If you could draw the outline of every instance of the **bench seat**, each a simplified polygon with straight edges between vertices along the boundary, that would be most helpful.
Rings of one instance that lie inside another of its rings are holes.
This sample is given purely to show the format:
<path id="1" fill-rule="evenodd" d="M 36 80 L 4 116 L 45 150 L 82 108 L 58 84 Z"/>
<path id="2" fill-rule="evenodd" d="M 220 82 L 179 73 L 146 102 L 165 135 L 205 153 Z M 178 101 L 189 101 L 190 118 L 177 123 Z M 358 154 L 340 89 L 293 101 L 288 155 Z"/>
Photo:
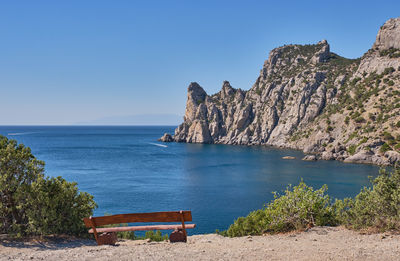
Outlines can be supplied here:
<path id="1" fill-rule="evenodd" d="M 100 228 L 96 228 L 97 233 L 115 232 L 134 231 L 158 230 L 174 230 L 183 229 L 182 225 L 181 224 L 177 224 L 175 225 L 158 225 L 140 226 L 136 226 L 118 227 Z M 187 229 L 191 229 L 195 228 L 196 224 L 185 224 L 185 228 Z M 94 233 L 93 228 L 88 231 L 90 233 Z"/>

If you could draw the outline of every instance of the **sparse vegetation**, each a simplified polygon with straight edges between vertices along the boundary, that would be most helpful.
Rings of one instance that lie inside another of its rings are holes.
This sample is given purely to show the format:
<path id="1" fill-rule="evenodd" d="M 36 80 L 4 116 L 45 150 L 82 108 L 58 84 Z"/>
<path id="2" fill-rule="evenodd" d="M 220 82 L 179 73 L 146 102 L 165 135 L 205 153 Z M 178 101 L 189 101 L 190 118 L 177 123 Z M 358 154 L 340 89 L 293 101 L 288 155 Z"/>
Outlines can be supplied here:
<path id="1" fill-rule="evenodd" d="M 400 56 L 400 49 L 398 49 L 391 47 L 391 48 L 381 51 L 380 52 L 380 56 L 389 56 L 391 58 L 399 58 Z"/>
<path id="2" fill-rule="evenodd" d="M 381 146 L 380 151 L 380 152 L 385 153 L 387 151 L 391 150 L 391 148 L 388 143 L 385 143 Z"/>
<path id="3" fill-rule="evenodd" d="M 350 145 L 347 150 L 348 151 L 350 155 L 354 155 L 356 151 L 357 147 L 357 145 Z"/>

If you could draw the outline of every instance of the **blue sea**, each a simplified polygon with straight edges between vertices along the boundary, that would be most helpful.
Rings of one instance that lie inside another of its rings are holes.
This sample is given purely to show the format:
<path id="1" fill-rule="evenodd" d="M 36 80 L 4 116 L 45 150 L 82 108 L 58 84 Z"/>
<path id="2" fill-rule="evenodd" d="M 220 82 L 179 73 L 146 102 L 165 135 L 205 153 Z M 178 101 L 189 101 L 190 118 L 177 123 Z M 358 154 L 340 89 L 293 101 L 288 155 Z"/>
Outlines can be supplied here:
<path id="1" fill-rule="evenodd" d="M 80 190 L 91 193 L 98 205 L 94 215 L 179 210 L 192 210 L 193 221 L 197 226 L 190 234 L 211 233 L 217 229 L 224 230 L 238 217 L 247 215 L 250 211 L 261 208 L 273 198 L 272 191 L 282 192 L 288 184 L 297 184 L 302 179 L 309 185 L 318 188 L 327 183 L 329 195 L 339 198 L 355 196 L 363 186 L 369 185 L 369 176 L 376 177 L 379 167 L 371 165 L 347 164 L 335 161 L 324 161 L 310 162 L 302 161 L 303 153 L 298 151 L 276 149 L 264 146 L 252 146 L 212 145 L 173 143 L 161 143 L 156 140 L 166 132 L 173 133 L 175 126 L 104 126 L 0 126 L 0 134 L 29 146 L 36 157 L 46 162 L 46 174 L 50 176 L 61 176 L 69 181 L 76 181 Z M 295 156 L 295 160 L 283 160 L 283 156 Z"/>

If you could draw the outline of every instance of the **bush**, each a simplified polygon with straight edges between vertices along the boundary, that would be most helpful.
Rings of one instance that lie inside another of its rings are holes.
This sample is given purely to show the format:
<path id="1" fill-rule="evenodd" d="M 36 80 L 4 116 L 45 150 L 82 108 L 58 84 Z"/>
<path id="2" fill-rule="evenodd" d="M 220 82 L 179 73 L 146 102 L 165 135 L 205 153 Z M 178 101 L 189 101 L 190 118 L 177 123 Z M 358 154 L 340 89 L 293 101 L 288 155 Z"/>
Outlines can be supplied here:
<path id="1" fill-rule="evenodd" d="M 160 230 L 155 231 L 157 232 L 151 231 L 146 231 L 145 236 L 143 237 L 135 237 L 135 239 L 151 239 L 149 240 L 159 242 L 162 241 L 166 241 L 168 240 L 168 236 L 167 234 L 163 235 L 162 234 Z"/>
<path id="2" fill-rule="evenodd" d="M 372 228 L 380 231 L 384 231 L 393 229 L 400 230 L 400 168 L 396 167 L 391 173 L 381 168 L 380 175 L 372 181 L 372 188 L 364 187 L 361 191 L 354 199 L 350 198 L 346 198 L 342 200 L 337 200 L 332 204 L 329 196 L 325 194 L 327 190 L 326 184 L 318 190 L 314 190 L 301 181 L 299 185 L 292 188 L 289 186 L 282 197 L 274 192 L 274 200 L 263 209 L 257 210 L 252 212 L 246 217 L 240 217 L 231 225 L 227 231 L 217 232 L 222 235 L 232 237 L 250 235 L 258 235 L 267 232 L 285 232 L 297 229 L 303 229 L 315 225 L 344 225 L 348 228 L 355 229 L 359 229 Z"/>
<path id="3" fill-rule="evenodd" d="M 361 123 L 365 122 L 365 119 L 361 116 L 358 117 L 354 119 L 356 123 Z"/>
<path id="4" fill-rule="evenodd" d="M 356 151 L 357 147 L 357 145 L 351 145 L 347 148 L 347 152 L 348 151 L 350 155 L 354 155 Z"/>
<path id="5" fill-rule="evenodd" d="M 348 198 L 343 200 L 337 200 L 334 205 L 336 217 L 339 223 L 345 225 L 350 228 L 359 229 L 367 228 L 371 227 L 383 231 L 393 229 L 400 229 L 400 169 L 396 168 L 391 174 L 384 169 L 380 171 L 380 175 L 374 180 L 371 181 L 373 188 L 368 188 L 364 187 L 358 195 L 353 199 Z"/>
<path id="6" fill-rule="evenodd" d="M 9 140 L 5 137 L 0 135 L 0 224 L 1 222 L 0 232 L 18 236 L 30 234 L 36 235 L 57 234 L 61 234 L 80 235 L 86 231 L 81 218 L 91 216 L 96 205 L 91 194 L 78 191 L 77 184 L 68 182 L 61 177 L 53 178 L 46 178 L 44 175 L 44 162 L 37 160 L 32 154 L 30 148 L 18 143 L 14 140 Z"/>
<path id="7" fill-rule="evenodd" d="M 301 181 L 298 186 L 291 187 L 287 187 L 285 194 L 281 196 L 274 191 L 274 200 L 263 209 L 251 212 L 247 217 L 240 217 L 231 225 L 227 231 L 221 233 L 230 237 L 250 235 L 258 235 L 267 232 L 287 232 L 287 231 L 304 229 L 310 226 L 319 225 L 334 225 L 335 223 L 333 211 L 331 207 L 329 196 L 325 195 L 327 188 L 326 184 L 318 190 L 314 190 Z"/>
<path id="8" fill-rule="evenodd" d="M 27 230 L 30 234 L 37 234 L 41 235 L 50 234 L 59 234 L 80 235 L 87 234 L 87 230 L 83 223 L 82 218 L 91 216 L 96 205 L 91 195 L 87 193 L 79 192 L 77 187 L 77 183 L 67 181 L 61 177 L 52 178 L 40 176 L 37 181 L 32 184 L 31 198 L 28 205 L 33 206 L 25 211 L 29 221 L 29 226 Z"/>
<path id="9" fill-rule="evenodd" d="M 391 147 L 387 144 L 389 143 L 384 143 L 380 148 L 380 150 L 378 150 L 382 153 L 386 153 L 384 152 L 391 150 Z"/>

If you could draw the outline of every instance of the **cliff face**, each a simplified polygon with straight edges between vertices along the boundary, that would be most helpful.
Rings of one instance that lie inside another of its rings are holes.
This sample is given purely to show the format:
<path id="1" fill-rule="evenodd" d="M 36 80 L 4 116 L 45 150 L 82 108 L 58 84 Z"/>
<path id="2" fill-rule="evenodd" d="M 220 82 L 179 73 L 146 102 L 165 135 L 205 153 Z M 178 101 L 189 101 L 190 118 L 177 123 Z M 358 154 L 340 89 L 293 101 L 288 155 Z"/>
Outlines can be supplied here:
<path id="1" fill-rule="evenodd" d="M 188 96 L 184 121 L 176 130 L 172 139 L 177 142 L 235 144 L 254 145 L 268 145 L 298 149 L 317 156 L 311 158 L 334 159 L 350 162 L 385 164 L 393 164 L 400 159 L 400 18 L 390 20 L 381 27 L 373 47 L 360 59 L 347 59 L 330 52 L 329 44 L 324 40 L 314 45 L 288 45 L 272 50 L 253 86 L 247 91 L 235 89 L 225 80 L 220 92 L 210 96 L 196 83 L 190 83 L 188 90 Z"/>

